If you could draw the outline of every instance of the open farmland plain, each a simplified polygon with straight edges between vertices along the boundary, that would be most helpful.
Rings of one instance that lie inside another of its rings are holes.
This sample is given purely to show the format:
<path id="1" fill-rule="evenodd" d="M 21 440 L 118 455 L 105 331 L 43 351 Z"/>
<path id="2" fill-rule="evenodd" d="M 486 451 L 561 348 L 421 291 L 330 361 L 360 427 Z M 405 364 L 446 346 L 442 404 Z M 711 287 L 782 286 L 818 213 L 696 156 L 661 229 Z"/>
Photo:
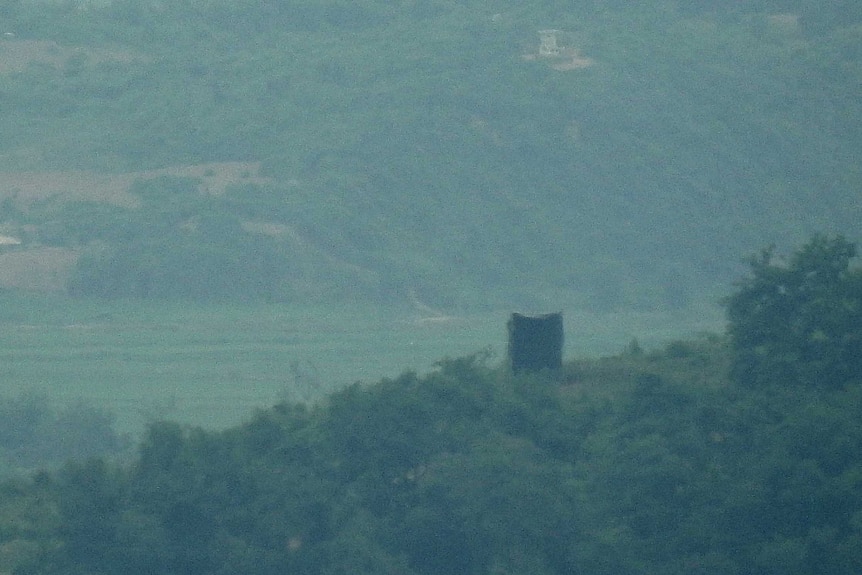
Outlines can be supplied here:
<path id="1" fill-rule="evenodd" d="M 507 311 L 456 317 L 422 315 L 409 308 L 310 308 L 294 305 L 195 305 L 148 303 L 74 301 L 56 296 L 6 296 L 0 301 L 0 397 L 35 392 L 62 406 L 80 402 L 109 410 L 116 415 L 118 431 L 137 433 L 148 420 L 167 418 L 214 429 L 239 423 L 258 407 L 265 407 L 282 400 L 313 401 L 338 388 L 357 381 L 372 382 L 410 370 L 429 372 L 438 360 L 490 349 L 496 362 L 505 356 Z M 680 317 L 630 314 L 600 318 L 581 313 L 566 313 L 568 358 L 621 351 L 634 336 L 646 347 L 702 330 L 719 328 L 716 316 Z"/>

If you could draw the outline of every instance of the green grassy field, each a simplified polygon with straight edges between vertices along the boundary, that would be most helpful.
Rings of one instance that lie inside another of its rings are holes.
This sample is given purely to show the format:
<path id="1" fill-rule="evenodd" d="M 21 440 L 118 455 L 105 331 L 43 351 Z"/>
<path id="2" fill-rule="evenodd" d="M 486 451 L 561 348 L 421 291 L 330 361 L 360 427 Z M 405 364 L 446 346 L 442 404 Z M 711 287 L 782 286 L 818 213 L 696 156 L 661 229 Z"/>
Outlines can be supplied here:
<path id="1" fill-rule="evenodd" d="M 443 357 L 458 357 L 489 348 L 498 362 L 505 357 L 507 311 L 448 317 L 423 318 L 408 308 L 391 309 L 335 307 L 316 309 L 285 305 L 195 305 L 117 302 L 86 302 L 7 295 L 0 299 L 0 397 L 35 391 L 59 405 L 81 402 L 109 409 L 116 414 L 118 431 L 136 433 L 148 419 L 167 418 L 212 428 L 237 424 L 257 407 L 265 407 L 283 399 L 312 401 L 337 388 L 356 381 L 371 382 L 409 370 L 427 372 Z M 660 317 L 653 314 L 620 314 L 598 316 L 566 311 L 566 358 L 620 352 L 634 336 L 646 347 L 697 332 L 721 328 L 715 310 L 700 314 Z"/>

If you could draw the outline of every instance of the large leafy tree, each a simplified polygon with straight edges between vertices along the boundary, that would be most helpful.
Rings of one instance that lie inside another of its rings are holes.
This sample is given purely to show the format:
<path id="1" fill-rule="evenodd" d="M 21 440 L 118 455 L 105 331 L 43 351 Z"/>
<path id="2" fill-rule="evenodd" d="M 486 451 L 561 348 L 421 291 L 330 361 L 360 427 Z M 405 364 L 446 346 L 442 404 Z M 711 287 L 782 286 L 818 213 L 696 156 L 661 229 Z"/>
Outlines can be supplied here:
<path id="1" fill-rule="evenodd" d="M 749 260 L 750 275 L 738 283 L 738 291 L 726 300 L 729 331 L 735 352 L 734 373 L 738 381 L 751 384 L 778 382 L 839 386 L 862 376 L 862 269 L 850 265 L 857 252 L 856 245 L 841 236 L 833 237 L 817 235 L 785 261 L 776 258 L 774 248 L 768 248 Z"/>

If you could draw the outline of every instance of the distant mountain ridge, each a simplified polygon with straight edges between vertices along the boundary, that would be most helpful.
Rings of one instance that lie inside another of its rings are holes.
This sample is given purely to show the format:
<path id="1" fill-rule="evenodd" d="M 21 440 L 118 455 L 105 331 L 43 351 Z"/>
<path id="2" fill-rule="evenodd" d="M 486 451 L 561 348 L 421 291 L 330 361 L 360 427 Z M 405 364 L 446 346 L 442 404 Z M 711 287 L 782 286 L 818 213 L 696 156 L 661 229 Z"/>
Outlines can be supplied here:
<path id="1" fill-rule="evenodd" d="M 57 46 L 26 66 L 9 64 L 3 72 L 0 167 L 5 173 L 89 170 L 117 174 L 226 162 L 260 162 L 260 180 L 235 182 L 219 197 L 198 193 L 205 175 L 139 179 L 131 192 L 141 203 L 130 207 L 67 201 L 62 193 L 28 203 L 13 182 L 0 191 L 0 234 L 28 230 L 26 244 L 2 249 L 62 248 L 82 254 L 68 284 L 73 293 L 107 296 L 282 299 L 294 298 L 404 300 L 416 294 L 437 309 L 494 305 L 545 307 L 554 301 L 597 309 L 682 308 L 715 298 L 734 275 L 739 258 L 767 244 L 791 245 L 816 231 L 860 238 L 859 168 L 862 13 L 854 5 L 762 2 L 701 9 L 658 1 L 614 8 L 601 3 L 502 5 L 492 3 L 272 2 L 237 2 L 18 3 L 0 12 L 13 36 L 0 41 L 0 62 L 25 41 Z M 543 47 L 543 30 L 556 30 L 557 55 Z M 290 234 L 259 234 L 263 228 L 291 230 Z"/>

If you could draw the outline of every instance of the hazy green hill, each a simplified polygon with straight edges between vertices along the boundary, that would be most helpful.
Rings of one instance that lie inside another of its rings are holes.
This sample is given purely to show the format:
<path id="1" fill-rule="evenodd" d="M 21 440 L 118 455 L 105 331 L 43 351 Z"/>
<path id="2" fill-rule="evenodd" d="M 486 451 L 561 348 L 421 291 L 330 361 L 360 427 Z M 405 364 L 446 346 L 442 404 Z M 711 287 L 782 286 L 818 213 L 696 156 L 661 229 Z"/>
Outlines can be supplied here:
<path id="1" fill-rule="evenodd" d="M 620 356 L 568 362 L 560 371 L 513 375 L 505 366 L 489 366 L 487 354 L 441 360 L 434 372 L 421 376 L 410 372 L 370 385 L 356 383 L 313 406 L 285 403 L 255 413 L 242 425 L 215 433 L 164 421 L 151 424 L 134 460 L 122 467 L 94 458 L 2 484 L 0 491 L 0 569 L 15 573 L 63 574 L 142 573 L 225 574 L 328 573 L 407 574 L 723 574 L 780 573 L 852 575 L 862 566 L 862 427 L 859 423 L 862 395 L 862 269 L 853 265 L 857 247 L 840 237 L 816 236 L 784 263 L 764 252 L 728 300 L 729 333 L 676 342 L 646 354 L 634 341 Z"/>
<path id="2" fill-rule="evenodd" d="M 860 464 L 859 385 L 824 391 L 784 384 L 754 390 L 734 386 L 727 378 L 728 347 L 717 339 L 675 343 L 663 351 L 568 364 L 562 384 L 544 377 L 511 378 L 473 358 L 443 361 L 437 372 L 421 378 L 409 373 L 368 387 L 352 386 L 316 409 L 285 405 L 259 412 L 243 426 L 214 434 L 165 422 L 152 426 L 133 465 L 118 469 L 98 460 L 71 464 L 58 473 L 7 485 L 0 496 L 0 565 L 24 573 L 284 573 L 608 573 L 811 573 L 853 574 L 862 565 Z"/>
<path id="3" fill-rule="evenodd" d="M 83 255 L 71 288 L 83 294 L 218 298 L 404 299 L 413 292 L 435 305 L 586 306 L 684 307 L 713 299 L 741 255 L 769 242 L 794 243 L 816 230 L 859 237 L 860 59 L 860 10 L 847 3 L 767 2 L 716 7 L 657 1 L 631 6 L 613 3 L 368 2 L 21 2 L 5 9 L 4 23 L 17 34 L 2 49 L 30 39 L 54 40 L 65 63 L 39 62 L 3 74 L 0 163 L 6 171 L 78 169 L 117 172 L 224 161 L 261 161 L 268 184 L 237 185 L 218 198 L 189 193 L 195 186 L 163 180 L 165 195 L 108 216 L 91 206 L 63 207 L 58 199 L 33 205 L 8 190 L 6 223 L 13 231 L 28 221 L 40 226 L 31 243 L 62 244 Z M 539 58 L 539 30 L 556 27 L 563 57 Z"/>

